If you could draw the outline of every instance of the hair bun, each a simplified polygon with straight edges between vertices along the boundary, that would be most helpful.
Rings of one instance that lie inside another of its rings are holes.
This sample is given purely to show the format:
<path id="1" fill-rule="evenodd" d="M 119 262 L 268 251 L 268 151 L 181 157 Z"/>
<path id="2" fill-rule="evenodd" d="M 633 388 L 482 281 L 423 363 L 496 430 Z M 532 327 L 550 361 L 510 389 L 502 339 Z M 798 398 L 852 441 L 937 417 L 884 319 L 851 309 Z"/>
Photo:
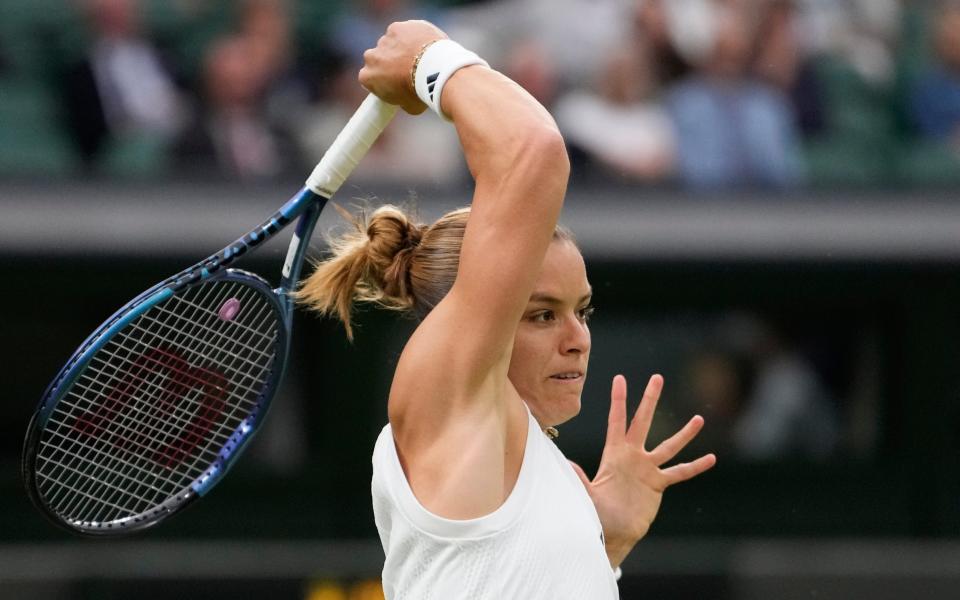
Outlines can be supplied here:
<path id="1" fill-rule="evenodd" d="M 461 244 L 469 215 L 469 208 L 451 211 L 430 226 L 418 224 L 403 210 L 394 206 L 383 206 L 369 213 L 351 214 L 336 203 L 330 202 L 349 225 L 349 230 L 328 237 L 330 256 L 316 263 L 314 271 L 294 294 L 299 303 L 323 315 L 336 315 L 343 322 L 348 339 L 353 339 L 351 320 L 352 308 L 358 303 L 372 303 L 422 319 L 444 298 L 456 280 Z"/>
<path id="2" fill-rule="evenodd" d="M 410 268 L 415 252 L 421 241 L 423 234 L 423 228 L 414 222 L 399 208 L 389 205 L 379 207 L 370 217 L 365 231 L 368 238 L 367 255 L 369 262 L 368 276 L 382 289 L 384 294 L 399 305 L 410 307 L 414 301 L 410 284 Z"/>

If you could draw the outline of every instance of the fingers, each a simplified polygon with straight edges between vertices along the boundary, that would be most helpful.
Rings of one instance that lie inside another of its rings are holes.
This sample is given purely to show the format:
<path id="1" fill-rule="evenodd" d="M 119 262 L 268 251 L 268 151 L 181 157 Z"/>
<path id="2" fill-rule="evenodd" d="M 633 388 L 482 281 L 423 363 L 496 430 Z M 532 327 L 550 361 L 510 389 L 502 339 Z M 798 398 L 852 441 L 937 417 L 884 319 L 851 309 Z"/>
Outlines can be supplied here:
<path id="1" fill-rule="evenodd" d="M 624 437 L 626 430 L 626 408 L 627 386 L 625 377 L 622 375 L 616 375 L 613 379 L 611 391 L 611 403 L 609 412 L 606 442 L 608 445 L 612 443 L 619 443 Z"/>
<path id="2" fill-rule="evenodd" d="M 694 461 L 689 463 L 682 463 L 660 471 L 665 475 L 668 486 L 691 479 L 711 468 L 716 464 L 716 459 L 715 455 L 711 453 L 701 457 Z"/>
<path id="3" fill-rule="evenodd" d="M 378 39 L 375 47 L 367 50 L 362 54 L 364 63 L 358 75 L 359 82 L 366 89 L 388 103 L 400 106 L 410 114 L 420 114 L 427 108 L 419 99 L 411 82 L 411 72 L 415 58 L 428 42 L 448 37 L 443 31 L 426 21 L 405 21 L 390 24 L 383 35 Z"/>
<path id="4" fill-rule="evenodd" d="M 704 420 L 701 416 L 696 415 L 679 431 L 656 447 L 650 454 L 658 466 L 663 464 L 672 459 L 697 436 L 704 424 Z"/>
<path id="5" fill-rule="evenodd" d="M 649 380 L 643 395 L 640 405 L 635 413 L 626 436 L 627 441 L 635 446 L 644 447 L 651 425 L 653 417 L 663 386 L 663 377 L 656 373 Z"/>

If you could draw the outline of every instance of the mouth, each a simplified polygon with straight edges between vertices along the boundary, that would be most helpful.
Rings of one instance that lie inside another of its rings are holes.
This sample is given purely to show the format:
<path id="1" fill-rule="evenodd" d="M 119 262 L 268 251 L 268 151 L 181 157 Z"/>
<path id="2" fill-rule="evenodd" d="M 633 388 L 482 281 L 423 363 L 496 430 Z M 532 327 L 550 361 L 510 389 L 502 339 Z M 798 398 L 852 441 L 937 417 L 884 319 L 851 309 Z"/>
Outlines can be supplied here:
<path id="1" fill-rule="evenodd" d="M 583 372 L 577 371 L 566 372 L 558 373 L 554 375 L 550 376 L 550 379 L 568 383 L 575 382 L 581 382 L 584 376 Z"/>

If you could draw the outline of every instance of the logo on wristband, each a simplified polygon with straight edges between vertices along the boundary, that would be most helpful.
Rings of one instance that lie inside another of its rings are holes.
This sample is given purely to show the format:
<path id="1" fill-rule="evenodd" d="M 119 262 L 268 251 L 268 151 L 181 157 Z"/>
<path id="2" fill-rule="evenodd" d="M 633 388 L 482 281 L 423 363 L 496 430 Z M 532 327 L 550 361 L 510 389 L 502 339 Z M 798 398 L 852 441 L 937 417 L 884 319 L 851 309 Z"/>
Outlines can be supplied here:
<path id="1" fill-rule="evenodd" d="M 434 99 L 434 91 L 439 72 L 430 75 L 426 78 L 427 88 L 430 100 L 433 101 Z"/>

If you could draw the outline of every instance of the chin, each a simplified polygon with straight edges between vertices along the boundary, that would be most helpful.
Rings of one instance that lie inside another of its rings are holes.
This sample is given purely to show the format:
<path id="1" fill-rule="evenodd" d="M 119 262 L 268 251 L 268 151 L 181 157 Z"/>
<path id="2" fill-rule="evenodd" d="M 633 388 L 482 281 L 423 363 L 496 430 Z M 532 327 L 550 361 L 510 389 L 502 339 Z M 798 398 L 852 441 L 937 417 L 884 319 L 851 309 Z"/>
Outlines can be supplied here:
<path id="1" fill-rule="evenodd" d="M 564 390 L 561 394 L 554 390 L 540 390 L 540 393 L 520 394 L 524 401 L 541 427 L 557 426 L 566 422 L 577 416 L 581 409 L 581 394 L 578 390 L 575 394 L 573 390 Z"/>
<path id="2" fill-rule="evenodd" d="M 551 423 L 547 424 L 550 426 L 558 426 L 572 419 L 578 415 L 581 409 L 581 404 L 579 396 L 575 402 L 566 403 L 562 406 L 558 406 L 556 410 L 551 414 Z"/>

